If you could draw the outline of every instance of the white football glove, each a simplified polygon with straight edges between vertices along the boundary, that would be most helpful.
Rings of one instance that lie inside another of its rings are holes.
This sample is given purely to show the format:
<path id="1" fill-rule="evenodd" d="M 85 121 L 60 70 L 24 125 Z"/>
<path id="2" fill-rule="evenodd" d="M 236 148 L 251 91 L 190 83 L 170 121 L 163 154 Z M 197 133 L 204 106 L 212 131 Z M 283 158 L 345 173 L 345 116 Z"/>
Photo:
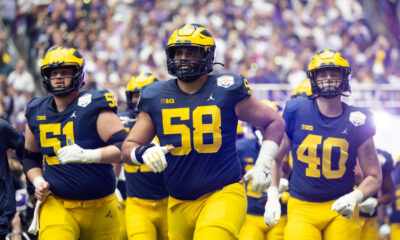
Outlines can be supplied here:
<path id="1" fill-rule="evenodd" d="M 367 199 L 366 200 L 359 204 L 360 210 L 361 212 L 369 214 L 371 216 L 372 216 L 378 204 L 378 200 L 376 198 L 372 197 L 371 197 Z"/>
<path id="2" fill-rule="evenodd" d="M 267 225 L 271 227 L 277 224 L 280 218 L 281 214 L 281 206 L 279 201 L 279 197 L 278 188 L 273 186 L 269 188 L 267 193 L 268 195 L 268 199 L 266 205 L 265 204 L 264 220 Z"/>
<path id="3" fill-rule="evenodd" d="M 269 140 L 266 140 L 262 142 L 258 158 L 257 158 L 255 166 L 251 169 L 244 175 L 244 179 L 247 181 L 252 178 L 253 181 L 251 187 L 253 191 L 258 192 L 262 192 L 269 187 L 271 182 L 271 178 L 270 171 L 272 163 L 278 149 L 278 145 L 273 141 Z"/>
<path id="4" fill-rule="evenodd" d="M 278 187 L 279 193 L 280 193 L 288 191 L 289 187 L 289 183 L 288 179 L 284 178 L 280 178 L 279 185 L 279 189 Z"/>
<path id="5" fill-rule="evenodd" d="M 61 164 L 74 163 L 96 163 L 100 162 L 101 158 L 101 150 L 99 149 L 84 149 L 82 148 L 78 145 L 72 142 L 70 138 L 68 136 L 67 141 L 69 145 L 67 146 L 62 147 L 61 149 L 57 151 L 57 158 L 60 162 Z"/>
<path id="6" fill-rule="evenodd" d="M 387 224 L 382 224 L 379 229 L 379 234 L 381 238 L 384 238 L 390 235 L 391 231 L 391 229 L 389 225 Z"/>
<path id="7" fill-rule="evenodd" d="M 252 178 L 251 190 L 255 192 L 262 192 L 269 187 L 269 186 L 271 182 L 271 175 L 269 170 L 265 169 L 262 168 L 256 165 L 251 169 L 244 175 L 244 179 L 247 181 Z"/>
<path id="8" fill-rule="evenodd" d="M 160 172 L 164 171 L 167 166 L 166 157 L 165 159 L 165 154 L 169 152 L 167 147 L 166 146 L 162 147 L 157 145 L 147 149 L 142 156 L 143 160 L 144 163 L 154 172 Z"/>
<path id="9" fill-rule="evenodd" d="M 331 209 L 336 211 L 341 215 L 347 218 L 347 219 L 351 219 L 350 218 L 354 212 L 355 207 L 357 203 L 360 203 L 363 199 L 363 193 L 358 189 L 355 190 L 341 197 L 335 201 L 332 205 Z"/>
<path id="10" fill-rule="evenodd" d="M 134 165 L 140 165 L 142 164 L 141 160 L 142 160 L 144 164 L 145 164 L 155 173 L 164 171 L 167 166 L 166 157 L 165 159 L 165 154 L 169 152 L 169 148 L 172 148 L 170 147 L 164 146 L 162 147 L 158 145 L 150 144 L 152 145 L 141 146 L 132 150 L 131 153 L 131 160 Z"/>

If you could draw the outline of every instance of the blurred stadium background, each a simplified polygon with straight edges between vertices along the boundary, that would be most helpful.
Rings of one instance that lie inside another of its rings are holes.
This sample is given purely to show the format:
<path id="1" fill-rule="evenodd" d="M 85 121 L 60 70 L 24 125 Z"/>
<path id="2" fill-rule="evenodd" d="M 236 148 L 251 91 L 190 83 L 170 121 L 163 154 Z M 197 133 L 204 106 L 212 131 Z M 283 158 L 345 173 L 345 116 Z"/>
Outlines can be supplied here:
<path id="1" fill-rule="evenodd" d="M 306 78 L 307 64 L 315 53 L 326 48 L 340 51 L 349 61 L 352 67 L 351 96 L 345 100 L 352 105 L 367 107 L 376 113 L 378 132 L 376 139 L 378 146 L 389 151 L 397 158 L 400 154 L 400 149 L 396 146 L 400 141 L 400 69 L 399 65 L 400 59 L 400 5 L 398 0 L 271 0 L 267 1 L 233 0 L 75 0 L 0 0 L 0 104 L 0 113 L 23 132 L 24 108 L 31 97 L 45 95 L 38 72 L 46 50 L 53 45 L 62 45 L 76 48 L 86 58 L 87 88 L 108 89 L 115 94 L 122 110 L 125 106 L 125 86 L 132 76 L 140 72 L 151 72 L 163 81 L 171 77 L 167 74 L 164 47 L 170 35 L 175 28 L 187 22 L 195 22 L 203 25 L 211 31 L 216 41 L 216 60 L 225 66 L 215 65 L 215 72 L 233 72 L 245 75 L 251 83 L 254 95 L 261 99 L 269 99 L 283 104 L 295 87 Z"/>

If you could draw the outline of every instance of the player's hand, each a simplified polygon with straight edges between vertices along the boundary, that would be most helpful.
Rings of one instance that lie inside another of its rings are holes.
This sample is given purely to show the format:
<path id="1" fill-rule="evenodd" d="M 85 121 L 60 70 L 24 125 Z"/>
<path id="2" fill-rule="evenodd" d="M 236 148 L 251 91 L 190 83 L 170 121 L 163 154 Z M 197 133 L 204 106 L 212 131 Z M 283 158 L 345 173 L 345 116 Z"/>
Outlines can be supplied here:
<path id="1" fill-rule="evenodd" d="M 156 145 L 149 148 L 144 152 L 142 156 L 143 162 L 145 164 L 155 173 L 164 171 L 167 166 L 167 162 L 165 157 L 165 153 L 166 154 L 174 148 L 165 146 L 161 147 L 161 146 Z"/>
<path id="2" fill-rule="evenodd" d="M 35 198 L 43 202 L 45 201 L 50 192 L 50 184 L 46 181 L 39 183 L 35 188 Z"/>
<path id="3" fill-rule="evenodd" d="M 379 229 L 379 234 L 381 238 L 385 238 L 390 235 L 391 231 L 391 229 L 389 225 L 387 224 L 382 224 Z"/>
<path id="4" fill-rule="evenodd" d="M 279 185 L 279 189 L 278 187 L 279 193 L 280 193 L 288 191 L 289 187 L 289 183 L 288 179 L 284 178 L 280 178 Z"/>
<path id="5" fill-rule="evenodd" d="M 84 149 L 82 148 L 78 145 L 72 142 L 72 141 L 68 136 L 67 141 L 69 145 L 67 146 L 62 147 L 61 149 L 57 151 L 57 158 L 60 162 L 61 164 L 74 163 L 95 163 L 100 162 L 101 158 L 101 151 L 98 149 Z"/>
<path id="6" fill-rule="evenodd" d="M 279 201 L 279 197 L 278 188 L 276 187 L 270 187 L 268 190 L 268 200 L 265 206 L 264 219 L 265 223 L 269 226 L 271 227 L 277 224 L 280 218 L 281 214 L 281 206 Z"/>
<path id="7" fill-rule="evenodd" d="M 357 202 L 361 202 L 363 198 L 363 193 L 359 190 L 358 189 L 341 197 L 335 201 L 332 205 L 331 209 L 336 211 L 341 215 L 347 218 L 347 219 L 351 219 L 350 218 L 354 212 L 355 207 Z"/>
<path id="8" fill-rule="evenodd" d="M 262 192 L 266 189 L 268 188 L 271 183 L 271 177 L 270 170 L 264 168 L 256 165 L 251 169 L 244 175 L 244 179 L 247 181 L 251 179 L 252 179 L 251 189 L 255 192 Z"/>
<path id="9" fill-rule="evenodd" d="M 369 214 L 371 217 L 375 210 L 375 209 L 378 204 L 378 202 L 376 198 L 371 197 L 367 199 L 366 200 L 359 204 L 360 210 L 361 212 Z"/>

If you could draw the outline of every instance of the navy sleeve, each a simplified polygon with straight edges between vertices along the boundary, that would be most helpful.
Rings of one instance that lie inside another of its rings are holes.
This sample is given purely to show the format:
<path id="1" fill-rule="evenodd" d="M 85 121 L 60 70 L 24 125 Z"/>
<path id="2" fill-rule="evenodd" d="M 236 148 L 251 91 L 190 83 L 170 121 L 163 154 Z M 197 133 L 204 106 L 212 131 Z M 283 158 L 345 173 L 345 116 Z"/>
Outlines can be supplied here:
<path id="1" fill-rule="evenodd" d="M 355 138 L 357 148 L 361 145 L 368 139 L 374 136 L 376 131 L 375 122 L 374 124 L 372 113 L 367 110 L 363 110 L 363 111 L 352 112 L 350 116 L 350 121 L 356 121 L 356 120 L 360 119 L 365 122 L 363 124 L 358 126 L 358 131 L 357 129 L 358 134 L 356 140 Z M 362 120 L 364 115 L 365 119 L 366 120 Z M 355 120 L 352 119 L 357 119 Z"/>

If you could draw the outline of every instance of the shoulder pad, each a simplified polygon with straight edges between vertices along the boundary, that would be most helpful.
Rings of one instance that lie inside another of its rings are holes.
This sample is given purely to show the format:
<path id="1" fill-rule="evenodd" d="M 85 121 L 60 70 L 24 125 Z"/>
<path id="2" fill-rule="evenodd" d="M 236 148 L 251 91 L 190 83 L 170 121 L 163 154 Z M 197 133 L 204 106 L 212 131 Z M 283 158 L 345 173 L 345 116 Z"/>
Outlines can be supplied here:
<path id="1" fill-rule="evenodd" d="M 26 118 L 31 115 L 34 110 L 35 109 L 43 103 L 48 97 L 39 98 L 35 97 L 29 101 L 27 105 L 25 114 Z"/>
<path id="2" fill-rule="evenodd" d="M 170 79 L 172 80 L 164 81 L 154 82 L 141 88 L 140 98 L 145 99 L 150 99 L 158 95 L 160 90 L 161 89 L 162 89 L 169 84 L 172 84 L 169 82 L 174 81 L 174 79 Z"/>

